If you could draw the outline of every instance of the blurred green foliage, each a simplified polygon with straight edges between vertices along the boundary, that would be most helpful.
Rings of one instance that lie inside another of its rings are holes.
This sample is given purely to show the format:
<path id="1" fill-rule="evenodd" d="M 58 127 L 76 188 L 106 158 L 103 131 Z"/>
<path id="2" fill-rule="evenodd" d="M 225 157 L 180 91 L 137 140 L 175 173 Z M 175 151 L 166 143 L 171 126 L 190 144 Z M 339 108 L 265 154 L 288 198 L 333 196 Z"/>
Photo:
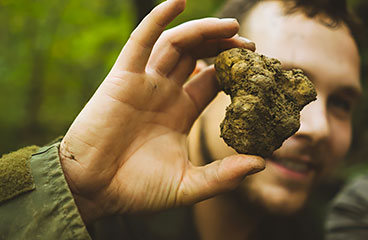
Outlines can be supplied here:
<path id="1" fill-rule="evenodd" d="M 134 14 L 132 2 L 113 0 L 106 1 L 100 0 L 91 1 L 81 0 L 60 0 L 52 1 L 40 0 L 34 1 L 16 0 L 0 0 L 0 72 L 1 76 L 0 85 L 0 129 L 1 135 L 0 152 L 5 152 L 31 143 L 42 144 L 59 135 L 64 134 L 68 127 L 104 77 L 117 56 L 121 47 L 134 26 Z"/>
<path id="2" fill-rule="evenodd" d="M 73 120 L 105 77 L 129 35 L 136 25 L 136 16 L 140 8 L 136 1 L 116 0 L 55 0 L 51 1 L 43 0 L 28 1 L 24 0 L 0 0 L 0 135 L 0 154 L 5 153 L 25 145 L 34 144 L 42 145 L 56 137 L 64 134 Z M 352 150 L 349 156 L 350 162 L 359 163 L 351 167 L 346 167 L 345 176 L 354 176 L 358 172 L 368 168 L 367 154 L 368 132 L 368 109 L 367 104 L 363 104 L 358 109 L 355 122 L 355 136 Z M 169 26 L 173 26 L 185 21 L 213 15 L 221 6 L 224 0 L 187 0 L 187 9 Z M 348 0 L 350 7 L 357 10 L 367 25 L 368 20 L 365 14 L 368 10 L 368 6 L 365 0 Z M 363 72 L 362 77 L 365 88 L 367 88 L 368 56 L 368 47 L 363 44 L 361 50 L 363 62 Z M 363 98 L 363 103 L 368 102 L 367 94 Z"/>
<path id="3" fill-rule="evenodd" d="M 135 1 L 109 0 L 56 0 L 52 1 L 42 0 L 29 1 L 23 0 L 0 0 L 0 134 L 0 154 L 10 151 L 29 144 L 44 144 L 56 137 L 65 133 L 68 127 L 109 71 L 125 42 L 136 25 L 136 17 L 139 6 L 135 6 Z M 203 0 L 200 5 L 193 0 L 187 0 L 187 10 L 171 25 L 175 25 L 187 20 L 211 15 L 223 0 Z"/>

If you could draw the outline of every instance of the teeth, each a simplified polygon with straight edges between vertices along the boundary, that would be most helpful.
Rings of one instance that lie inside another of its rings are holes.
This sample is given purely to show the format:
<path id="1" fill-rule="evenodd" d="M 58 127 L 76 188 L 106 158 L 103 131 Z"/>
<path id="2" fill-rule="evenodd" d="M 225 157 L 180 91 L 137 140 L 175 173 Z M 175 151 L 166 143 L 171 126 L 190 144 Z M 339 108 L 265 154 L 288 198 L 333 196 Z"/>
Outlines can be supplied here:
<path id="1" fill-rule="evenodd" d="M 291 170 L 299 172 L 306 172 L 310 169 L 309 168 L 308 164 L 299 162 L 297 162 L 285 159 L 279 159 L 277 162 L 281 165 Z"/>

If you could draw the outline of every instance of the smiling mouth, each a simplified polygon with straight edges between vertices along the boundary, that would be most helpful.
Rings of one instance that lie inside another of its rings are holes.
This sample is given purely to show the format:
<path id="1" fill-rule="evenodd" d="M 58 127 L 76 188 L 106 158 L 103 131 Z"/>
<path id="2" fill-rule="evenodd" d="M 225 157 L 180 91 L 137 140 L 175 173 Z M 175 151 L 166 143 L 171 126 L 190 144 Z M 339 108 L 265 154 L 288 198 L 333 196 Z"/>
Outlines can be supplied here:
<path id="1" fill-rule="evenodd" d="M 282 158 L 272 158 L 271 161 L 291 171 L 303 174 L 306 174 L 315 169 L 315 168 L 312 164 L 308 162 L 298 161 L 290 159 Z"/>

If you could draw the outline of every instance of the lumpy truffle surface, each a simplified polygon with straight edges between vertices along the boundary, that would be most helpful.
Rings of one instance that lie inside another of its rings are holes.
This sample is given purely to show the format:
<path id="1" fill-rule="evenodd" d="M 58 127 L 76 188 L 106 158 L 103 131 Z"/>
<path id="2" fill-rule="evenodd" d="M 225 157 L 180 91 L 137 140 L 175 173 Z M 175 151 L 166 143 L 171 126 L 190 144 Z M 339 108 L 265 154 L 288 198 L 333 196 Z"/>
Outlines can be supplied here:
<path id="1" fill-rule="evenodd" d="M 221 130 L 221 136 L 227 144 L 233 148 L 239 153 L 257 155 L 264 157 L 268 157 L 272 155 L 273 151 L 280 147 L 285 140 L 296 132 L 300 126 L 300 112 L 305 105 L 316 99 L 316 92 L 312 83 L 303 73 L 301 69 L 282 70 L 280 61 L 251 51 L 246 49 L 235 48 L 222 52 L 216 59 L 215 65 L 217 77 L 219 84 L 223 91 L 231 97 L 231 103 L 226 110 L 226 116 L 220 126 Z"/>

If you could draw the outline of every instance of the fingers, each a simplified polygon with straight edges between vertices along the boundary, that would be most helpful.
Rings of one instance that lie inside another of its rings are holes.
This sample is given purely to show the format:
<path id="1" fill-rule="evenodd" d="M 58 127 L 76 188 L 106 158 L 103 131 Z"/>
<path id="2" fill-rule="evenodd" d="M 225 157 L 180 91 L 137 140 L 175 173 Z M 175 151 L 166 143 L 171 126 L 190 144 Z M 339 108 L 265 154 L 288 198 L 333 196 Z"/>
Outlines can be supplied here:
<path id="1" fill-rule="evenodd" d="M 251 175 L 264 169 L 265 165 L 264 159 L 258 156 L 242 155 L 233 155 L 221 160 L 216 161 L 203 167 L 194 167 L 188 170 L 185 176 L 184 176 L 182 185 L 178 193 L 179 194 L 178 198 L 179 204 L 185 204 L 183 205 L 191 204 L 206 199 L 223 192 L 235 189 L 247 175 Z"/>
<path id="2" fill-rule="evenodd" d="M 211 40 L 207 41 L 203 44 L 197 47 L 192 50 L 192 56 L 195 58 L 205 58 L 212 57 L 219 54 L 222 51 L 235 47 L 247 48 L 253 51 L 255 50 L 255 44 L 249 40 L 245 38 L 241 37 L 237 35 L 231 38 L 227 39 Z"/>
<path id="3" fill-rule="evenodd" d="M 239 36 L 235 36 L 228 39 L 220 39 L 204 41 L 204 42 L 195 48 L 191 49 L 189 53 L 185 53 L 182 55 L 173 69 L 168 75 L 169 78 L 177 82 L 181 85 L 184 83 L 193 72 L 195 64 L 197 59 L 206 58 L 212 57 L 217 55 L 221 52 L 228 49 L 235 47 L 247 48 L 253 51 L 255 50 L 255 44 L 249 40 L 245 38 Z M 170 67 L 169 63 L 168 65 L 165 65 L 166 69 Z M 161 60 L 164 61 L 169 57 L 166 57 Z"/>
<path id="4" fill-rule="evenodd" d="M 173 79 L 179 83 L 181 85 L 190 78 L 192 78 L 205 69 L 208 65 L 204 60 L 199 60 L 195 61 L 191 55 L 185 54 L 180 58 L 179 62 L 175 68 L 175 70 L 170 73 L 168 77 L 169 79 Z"/>
<path id="5" fill-rule="evenodd" d="M 184 90 L 190 97 L 194 103 L 197 108 L 197 114 L 195 117 L 196 119 L 203 110 L 213 99 L 217 95 L 219 88 L 215 73 L 214 65 L 210 65 L 212 66 L 207 67 L 195 76 L 189 81 L 184 85 Z"/>
<path id="6" fill-rule="evenodd" d="M 190 21 L 169 30 L 162 35 L 154 48 L 148 64 L 149 69 L 153 69 L 162 75 L 168 75 L 177 64 L 181 56 L 186 53 L 190 52 L 191 49 L 196 47 L 208 40 L 225 39 L 230 38 L 236 34 L 239 28 L 238 22 L 234 19 L 207 18 L 198 20 Z"/>
<path id="7" fill-rule="evenodd" d="M 185 0 L 167 0 L 156 7 L 147 15 L 133 32 L 130 37 L 119 56 L 114 68 L 134 72 L 140 72 L 144 71 L 151 52 L 154 45 L 157 40 L 167 25 L 178 15 L 185 9 Z"/>
<path id="8" fill-rule="evenodd" d="M 188 79 L 191 74 L 195 70 L 196 66 L 196 61 L 193 57 L 188 54 L 185 54 L 181 56 L 176 66 L 175 67 L 175 71 L 172 71 L 168 76 L 168 78 L 173 80 L 177 82 L 180 86 Z"/>

